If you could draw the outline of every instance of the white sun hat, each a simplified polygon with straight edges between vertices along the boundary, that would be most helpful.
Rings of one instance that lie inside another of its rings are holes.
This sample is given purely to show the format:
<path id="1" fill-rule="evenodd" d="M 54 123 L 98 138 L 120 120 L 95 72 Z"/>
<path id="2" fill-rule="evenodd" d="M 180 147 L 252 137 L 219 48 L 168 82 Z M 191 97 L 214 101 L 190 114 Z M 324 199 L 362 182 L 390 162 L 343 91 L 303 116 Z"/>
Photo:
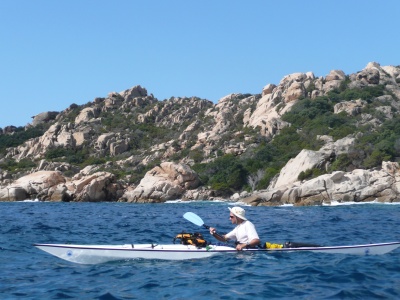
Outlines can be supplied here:
<path id="1" fill-rule="evenodd" d="M 245 216 L 245 210 L 243 208 L 239 207 L 234 207 L 232 208 L 228 207 L 231 213 L 235 215 L 237 217 L 243 220 L 247 220 Z"/>

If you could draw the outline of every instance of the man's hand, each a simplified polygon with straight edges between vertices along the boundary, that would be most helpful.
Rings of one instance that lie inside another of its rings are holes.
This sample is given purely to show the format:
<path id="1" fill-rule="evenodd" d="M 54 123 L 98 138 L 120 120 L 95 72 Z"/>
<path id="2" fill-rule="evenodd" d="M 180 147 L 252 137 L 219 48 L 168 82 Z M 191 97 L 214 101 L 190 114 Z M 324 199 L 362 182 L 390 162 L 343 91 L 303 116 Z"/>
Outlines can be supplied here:
<path id="1" fill-rule="evenodd" d="M 241 251 L 248 246 L 247 244 L 243 243 L 244 244 L 239 244 L 236 246 L 236 250 Z"/>

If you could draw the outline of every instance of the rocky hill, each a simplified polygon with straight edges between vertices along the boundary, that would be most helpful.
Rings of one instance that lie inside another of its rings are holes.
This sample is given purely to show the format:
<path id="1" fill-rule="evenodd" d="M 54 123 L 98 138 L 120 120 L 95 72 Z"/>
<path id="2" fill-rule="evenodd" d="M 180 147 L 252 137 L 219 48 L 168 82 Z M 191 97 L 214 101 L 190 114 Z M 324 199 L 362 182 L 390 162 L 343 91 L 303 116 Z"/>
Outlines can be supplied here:
<path id="1" fill-rule="evenodd" d="M 275 205 L 286 203 L 305 205 L 335 200 L 344 201 L 364 201 L 375 199 L 382 201 L 398 201 L 399 168 L 396 161 L 400 154 L 400 130 L 398 125 L 400 102 L 400 66 L 381 66 L 377 63 L 369 63 L 362 71 L 347 76 L 343 71 L 334 70 L 324 77 L 315 77 L 312 72 L 291 74 L 284 77 L 278 85 L 267 84 L 260 94 L 232 94 L 222 98 L 217 104 L 198 98 L 171 98 L 160 101 L 140 86 L 93 100 L 84 105 L 72 104 L 62 112 L 45 112 L 35 116 L 31 124 L 22 129 L 10 126 L 0 130 L 0 200 L 7 201 L 35 198 L 56 201 L 106 201 L 161 202 L 172 199 L 205 199 L 226 198 L 241 199 L 253 205 Z"/>

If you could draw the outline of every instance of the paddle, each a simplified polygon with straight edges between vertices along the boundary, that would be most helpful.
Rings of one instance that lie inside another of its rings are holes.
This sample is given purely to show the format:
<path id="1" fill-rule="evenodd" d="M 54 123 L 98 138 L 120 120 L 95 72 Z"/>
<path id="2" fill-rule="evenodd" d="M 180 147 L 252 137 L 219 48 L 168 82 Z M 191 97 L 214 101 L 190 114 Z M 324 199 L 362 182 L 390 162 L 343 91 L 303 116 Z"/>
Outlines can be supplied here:
<path id="1" fill-rule="evenodd" d="M 190 212 L 186 212 L 183 216 L 185 219 L 189 221 L 198 226 L 201 226 L 209 230 L 210 226 L 204 224 L 203 220 L 197 215 L 194 213 Z M 224 240 L 226 239 L 222 236 L 215 232 L 214 235 Z"/>

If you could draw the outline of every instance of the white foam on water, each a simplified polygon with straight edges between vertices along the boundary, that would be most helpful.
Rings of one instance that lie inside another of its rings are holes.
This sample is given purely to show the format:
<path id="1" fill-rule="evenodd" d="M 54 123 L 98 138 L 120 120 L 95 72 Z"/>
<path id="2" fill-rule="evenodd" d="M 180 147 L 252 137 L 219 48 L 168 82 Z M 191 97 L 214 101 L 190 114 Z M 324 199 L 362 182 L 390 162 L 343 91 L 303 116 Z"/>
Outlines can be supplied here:
<path id="1" fill-rule="evenodd" d="M 234 206 L 251 206 L 250 204 L 239 201 L 225 200 L 185 200 L 178 199 L 174 200 L 171 200 L 164 202 L 168 204 L 184 203 L 182 204 L 195 203 L 226 203 L 227 205 Z M 393 203 L 385 202 L 380 202 L 377 200 L 370 201 L 366 202 L 358 202 L 350 201 L 342 202 L 334 200 L 329 203 L 328 202 L 324 202 L 323 201 L 322 206 L 337 206 L 360 205 L 372 204 L 381 205 L 400 205 L 400 202 L 391 202 Z M 278 207 L 292 207 L 295 205 L 293 204 L 283 204 Z M 319 205 L 312 205 L 315 206 L 321 206 Z"/>
<path id="2" fill-rule="evenodd" d="M 352 201 L 346 202 L 332 201 L 329 203 L 325 203 L 325 202 L 321 205 L 326 206 L 338 206 L 355 205 L 364 205 L 369 204 L 369 205 L 373 204 L 382 205 L 400 205 L 400 202 L 391 202 L 393 203 L 385 202 L 380 202 L 376 200 L 372 201 L 364 202 L 356 202 Z"/>

